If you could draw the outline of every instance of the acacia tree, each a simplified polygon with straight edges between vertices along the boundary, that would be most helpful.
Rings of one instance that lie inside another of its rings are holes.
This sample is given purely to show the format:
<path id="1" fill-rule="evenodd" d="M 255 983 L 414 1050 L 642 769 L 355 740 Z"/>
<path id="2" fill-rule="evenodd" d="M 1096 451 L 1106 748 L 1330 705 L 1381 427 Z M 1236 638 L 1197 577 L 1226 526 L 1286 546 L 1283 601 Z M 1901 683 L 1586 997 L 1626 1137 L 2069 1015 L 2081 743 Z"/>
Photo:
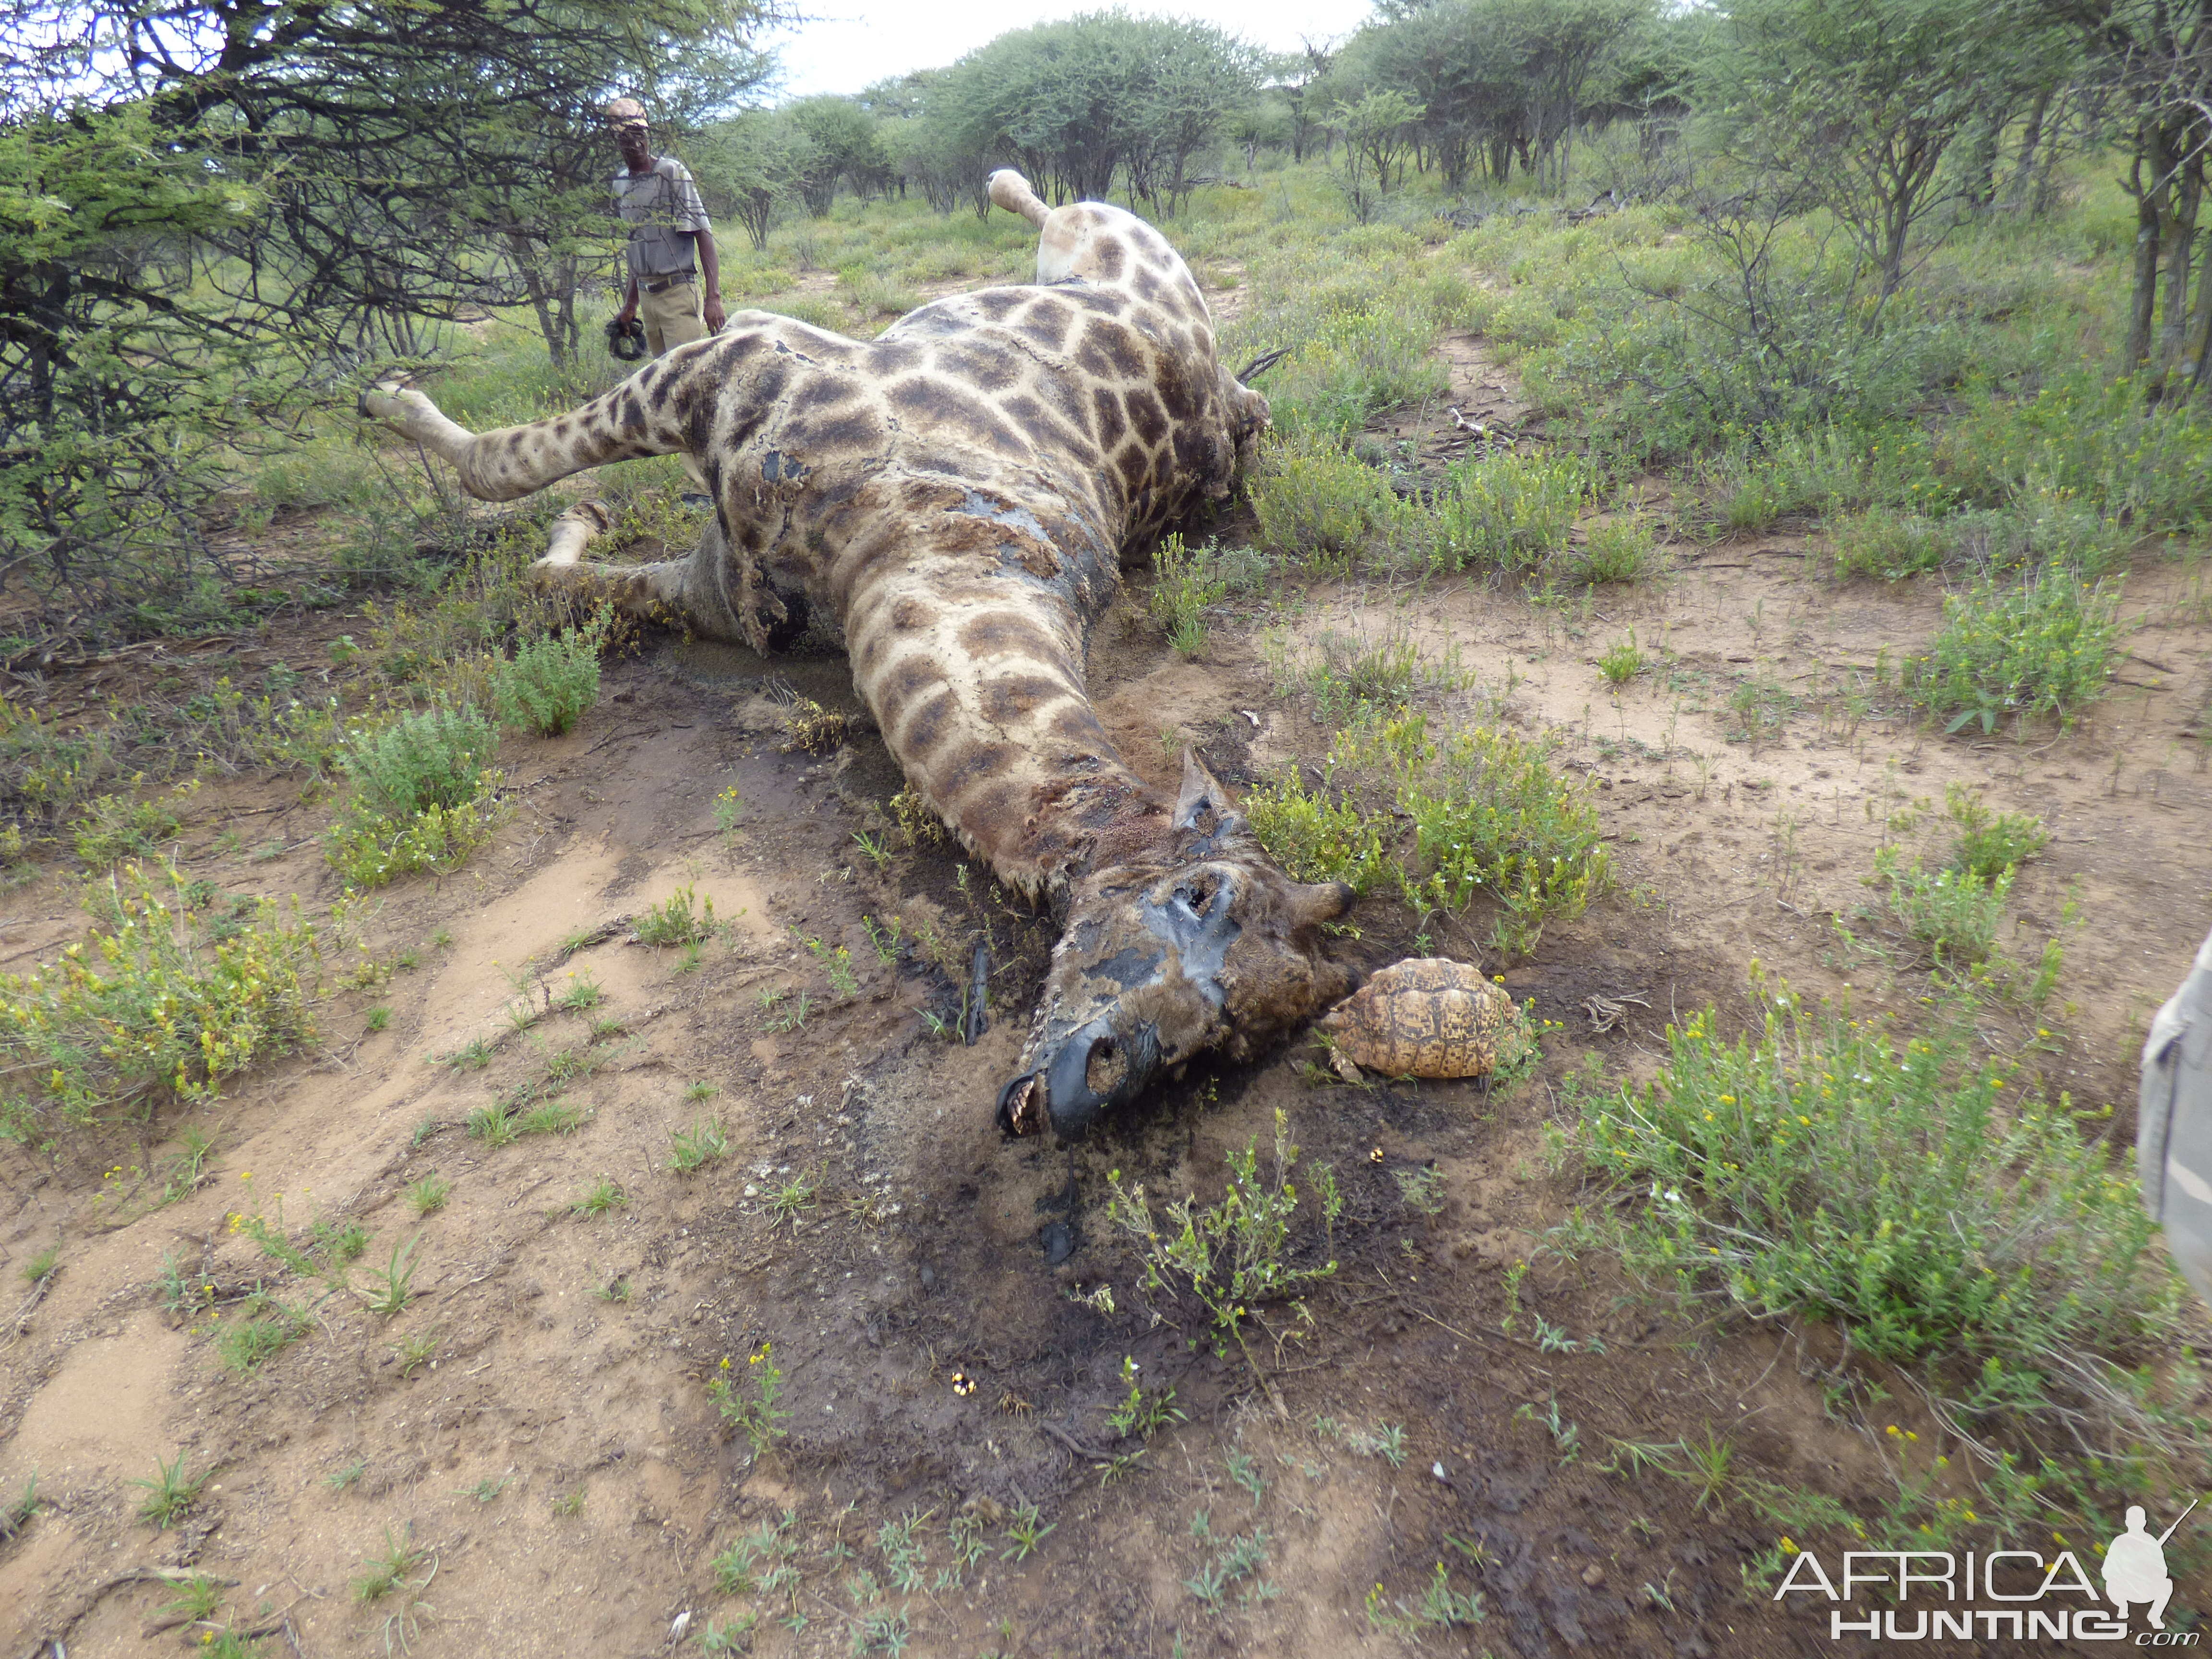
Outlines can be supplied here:
<path id="1" fill-rule="evenodd" d="M 833 204 L 837 184 L 845 179 L 859 194 L 883 172 L 884 153 L 876 132 L 876 120 L 854 99 L 824 94 L 803 100 L 778 112 L 779 119 L 788 124 L 805 142 L 787 148 L 800 155 L 795 185 L 809 212 L 817 218 L 827 214 Z"/>
<path id="2" fill-rule="evenodd" d="M 4 11 L 16 70 L 0 90 L 0 143 L 9 157 L 0 198 L 0 580 L 23 584 L 50 618 L 81 630 L 123 604 L 191 586 L 206 568 L 198 530 L 219 442 L 247 443 L 284 388 L 328 385 L 369 355 L 416 350 L 417 323 L 450 319 L 467 303 L 532 301 L 556 356 L 574 345 L 574 259 L 606 233 L 608 153 L 597 111 L 606 97 L 629 91 L 678 112 L 759 80 L 762 61 L 745 44 L 764 14 L 757 0 L 362 0 L 343 8 L 256 0 L 12 0 Z"/>
<path id="3" fill-rule="evenodd" d="M 799 127 L 775 114 L 757 110 L 710 126 L 690 143 L 689 150 L 698 181 L 714 210 L 735 217 L 744 228 L 755 251 L 764 250 L 778 209 L 798 195 L 810 161 L 810 142 Z"/>
<path id="4" fill-rule="evenodd" d="M 1981 118 L 1987 100 L 2003 94 L 2010 66 L 2003 40 L 1992 40 L 1979 0 L 1739 0 L 1701 75 L 1705 100 L 1732 125 L 1734 146 L 1747 160 L 1787 179 L 1806 202 L 1825 207 L 1847 231 L 1887 299 L 1902 284 L 1915 232 L 1963 196 L 1963 173 L 1948 164 L 1954 143 Z"/>
<path id="5" fill-rule="evenodd" d="M 2212 260 L 2197 258 L 2212 137 L 2212 0 L 2048 0 L 2042 15 L 2072 30 L 2081 44 L 2092 82 L 2108 95 L 2106 133 L 2129 159 L 2124 184 L 2136 202 L 2137 223 L 2128 321 L 2120 358 L 2123 373 L 2142 374 L 2154 398 L 2212 397 Z"/>
<path id="6" fill-rule="evenodd" d="M 1221 131 L 1231 112 L 1255 93 L 1261 61 L 1250 48 L 1209 26 L 1101 12 L 1005 34 L 958 62 L 931 90 L 927 120 L 954 147 L 1018 165 L 1054 201 L 1104 198 L 1118 173 L 1127 170 L 1133 195 L 1170 203 L 1187 189 L 1188 161 Z"/>
<path id="7" fill-rule="evenodd" d="M 1371 90 L 1356 102 L 1340 101 L 1330 112 L 1330 127 L 1346 145 L 1345 185 L 1363 223 L 1371 214 L 1370 193 L 1388 194 L 1395 175 L 1401 182 L 1417 126 L 1425 113 L 1423 107 L 1395 90 Z"/>
<path id="8" fill-rule="evenodd" d="M 1436 165 L 1450 187 L 1458 188 L 1476 162 L 1502 182 L 1516 160 L 1541 188 L 1563 183 L 1571 163 L 1572 138 L 1622 48 L 1651 17 L 1650 0 L 1446 0 L 1446 3 L 1397 6 L 1347 46 L 1338 70 L 1339 82 L 1358 90 L 1397 90 L 1422 106 L 1423 115 L 1409 134 L 1422 167 Z"/>

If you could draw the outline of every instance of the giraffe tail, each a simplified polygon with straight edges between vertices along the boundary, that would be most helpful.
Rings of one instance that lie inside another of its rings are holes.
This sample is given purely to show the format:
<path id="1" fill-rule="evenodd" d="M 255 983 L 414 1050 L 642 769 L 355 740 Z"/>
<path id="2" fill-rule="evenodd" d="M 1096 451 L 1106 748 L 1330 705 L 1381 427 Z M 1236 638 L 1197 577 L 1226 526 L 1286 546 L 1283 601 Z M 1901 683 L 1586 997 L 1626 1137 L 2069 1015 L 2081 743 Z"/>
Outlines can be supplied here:
<path id="1" fill-rule="evenodd" d="M 1012 169 L 1000 169 L 992 174 L 988 179 L 989 199 L 997 206 L 1019 215 L 1041 229 L 1050 211 L 1020 173 Z"/>

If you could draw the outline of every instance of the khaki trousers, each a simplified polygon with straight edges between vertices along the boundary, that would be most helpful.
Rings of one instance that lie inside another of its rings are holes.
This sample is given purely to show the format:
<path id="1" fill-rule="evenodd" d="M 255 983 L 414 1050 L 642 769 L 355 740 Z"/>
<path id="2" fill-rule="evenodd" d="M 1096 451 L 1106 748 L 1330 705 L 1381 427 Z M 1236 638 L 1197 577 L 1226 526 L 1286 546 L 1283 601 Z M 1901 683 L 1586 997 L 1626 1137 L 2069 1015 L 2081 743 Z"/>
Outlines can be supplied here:
<path id="1" fill-rule="evenodd" d="M 641 282 L 639 289 L 640 313 L 651 356 L 659 358 L 672 347 L 705 337 L 708 332 L 702 313 L 703 293 L 696 278 L 673 284 L 657 294 L 647 293 Z M 696 490 L 705 493 L 707 487 L 703 473 L 693 457 L 684 453 L 681 458 L 684 471 Z"/>
<path id="2" fill-rule="evenodd" d="M 696 277 L 669 286 L 657 294 L 645 292 L 642 282 L 640 285 L 640 317 L 645 329 L 648 350 L 657 358 L 675 346 L 704 337 L 708 332 L 702 314 L 703 295 Z"/>

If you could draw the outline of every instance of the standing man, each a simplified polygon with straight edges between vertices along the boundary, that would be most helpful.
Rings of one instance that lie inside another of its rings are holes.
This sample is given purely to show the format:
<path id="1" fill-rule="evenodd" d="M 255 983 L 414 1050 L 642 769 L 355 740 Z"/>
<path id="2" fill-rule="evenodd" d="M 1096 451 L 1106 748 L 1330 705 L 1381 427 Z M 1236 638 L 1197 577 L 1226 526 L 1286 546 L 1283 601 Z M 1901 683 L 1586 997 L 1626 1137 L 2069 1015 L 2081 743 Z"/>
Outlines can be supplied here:
<path id="1" fill-rule="evenodd" d="M 609 105 L 605 112 L 614 126 L 625 170 L 615 173 L 611 183 L 618 213 L 629 228 L 627 251 L 629 280 L 625 301 L 616 320 L 626 324 L 641 314 L 649 350 L 657 358 L 671 348 L 720 331 L 726 318 L 719 290 L 719 259 L 709 220 L 690 173 L 673 157 L 655 157 L 648 148 L 647 115 L 639 101 L 623 97 Z"/>

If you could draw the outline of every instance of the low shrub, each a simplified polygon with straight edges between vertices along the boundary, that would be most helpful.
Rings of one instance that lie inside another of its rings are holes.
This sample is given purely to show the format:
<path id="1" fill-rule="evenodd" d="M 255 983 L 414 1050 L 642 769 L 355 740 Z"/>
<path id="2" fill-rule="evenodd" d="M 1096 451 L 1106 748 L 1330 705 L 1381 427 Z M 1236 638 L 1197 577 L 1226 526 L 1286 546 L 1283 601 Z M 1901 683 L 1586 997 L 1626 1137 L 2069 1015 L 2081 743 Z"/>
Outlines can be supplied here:
<path id="1" fill-rule="evenodd" d="M 1342 438 L 1382 410 L 1443 396 L 1449 387 L 1448 371 L 1431 353 L 1436 330 L 1428 316 L 1379 304 L 1368 308 L 1336 310 L 1322 315 L 1269 380 L 1267 392 L 1275 427 L 1287 436 L 1310 434 Z"/>
<path id="2" fill-rule="evenodd" d="M 1362 893 L 1386 883 L 1416 912 L 1463 910 L 1485 894 L 1499 908 L 1494 944 L 1510 953 L 1526 954 L 1549 919 L 1577 917 L 1610 882 L 1610 860 L 1600 837 L 1599 816 L 1583 789 L 1556 775 L 1548 763 L 1549 744 L 1480 726 L 1432 738 L 1424 715 L 1363 718 L 1340 733 L 1325 763 L 1323 783 L 1310 789 L 1298 770 L 1249 793 L 1245 810 L 1262 844 L 1297 880 L 1341 880 Z"/>
<path id="3" fill-rule="evenodd" d="M 1128 1237 L 1145 1267 L 1145 1287 L 1179 1296 L 1186 1285 L 1210 1316 L 1216 1357 L 1224 1357 L 1232 1341 L 1257 1370 L 1243 1331 L 1246 1323 L 1260 1316 L 1262 1304 L 1291 1297 L 1305 1286 L 1334 1275 L 1337 1263 L 1323 1256 L 1343 1205 L 1332 1170 L 1308 1162 L 1304 1174 L 1316 1190 L 1322 1235 L 1301 1248 L 1291 1237 L 1300 1195 L 1291 1179 L 1301 1150 L 1289 1138 L 1285 1116 L 1277 1109 L 1270 1167 L 1262 1174 L 1255 1138 L 1228 1155 L 1230 1176 L 1220 1203 L 1201 1207 L 1194 1195 L 1166 1205 L 1164 1228 L 1151 1209 L 1144 1185 L 1124 1188 L 1119 1169 L 1109 1171 L 1108 1218 L 1115 1229 Z"/>
<path id="4" fill-rule="evenodd" d="M 74 826 L 74 842 L 78 856 L 88 867 L 105 869 L 131 858 L 150 857 L 180 832 L 181 822 L 165 801 L 137 799 L 103 794 L 89 803 Z"/>
<path id="5" fill-rule="evenodd" d="M 2051 839 L 2043 820 L 2032 815 L 1995 811 L 1959 784 L 1946 787 L 1946 811 L 1960 831 L 1953 853 L 1953 867 L 1986 880 L 2014 869 L 2039 854 Z"/>
<path id="6" fill-rule="evenodd" d="M 1327 438 L 1303 434 L 1269 444 L 1248 488 L 1262 545 L 1267 551 L 1323 574 L 1347 575 L 1370 549 L 1387 539 L 1404 513 L 1384 477 Z"/>
<path id="7" fill-rule="evenodd" d="M 1838 525 L 1834 532 L 1836 574 L 1840 578 L 1863 574 L 1893 582 L 1940 568 L 1952 550 L 1953 540 L 1942 521 L 1877 507 Z"/>
<path id="8" fill-rule="evenodd" d="M 1875 879 L 1888 884 L 1891 910 L 1906 935 L 1926 947 L 1937 963 L 1957 970 L 1987 960 L 1994 950 L 2014 872 L 2009 866 L 1986 878 L 1972 871 L 1947 868 L 1929 872 L 1916 860 L 1908 861 L 1893 846 L 1876 853 Z"/>
<path id="9" fill-rule="evenodd" d="M 1657 575 L 1662 560 L 1650 523 L 1637 513 L 1588 526 L 1583 544 L 1566 548 L 1556 556 L 1553 566 L 1558 579 L 1573 586 L 1613 583 L 1629 584 Z"/>
<path id="10" fill-rule="evenodd" d="M 493 795 L 498 776 L 488 766 L 496 750 L 496 732 L 473 708 L 437 706 L 353 732 L 338 761 L 353 787 L 352 797 L 325 836 L 325 858 L 351 885 L 365 889 L 422 870 L 450 871 L 489 838 L 496 819 Z"/>
<path id="11" fill-rule="evenodd" d="M 1633 1274 L 1691 1303 L 1712 1304 L 1758 1321 L 1832 1320 L 1854 1349 L 1915 1371 L 1961 1435 L 1983 1442 L 1984 1477 L 1999 1482 L 2038 1469 L 2045 1514 L 2102 1482 L 2119 1502 L 2136 1502 L 2145 1477 L 2201 1480 L 2208 1446 L 2203 1424 L 2159 1402 L 2170 1386 L 2154 1353 L 2185 1339 L 2185 1290 L 2154 1237 L 2131 1176 L 2076 1127 L 2070 1100 L 2038 1096 L 2014 1065 L 1991 1060 L 1977 1030 L 1979 1005 L 1965 988 L 1944 994 L 1917 1034 L 1825 1003 L 1813 1007 L 1780 987 L 1766 995 L 1763 1030 L 1730 1043 L 1718 1036 L 1711 1011 L 1667 1030 L 1668 1058 L 1650 1084 L 1580 1097 L 1579 1157 L 1605 1200 L 1577 1210 L 1565 1237 L 1614 1249 Z M 2194 1390 L 2195 1367 L 2182 1365 L 2170 1382 Z M 1961 1528 L 1975 1516 L 1961 1504 L 1944 1511 Z"/>
<path id="12" fill-rule="evenodd" d="M 12 697 L 0 697 L 0 811 L 37 825 L 52 824 L 94 798 L 105 785 L 119 779 L 125 772 L 114 732 L 96 726 L 69 732 Z"/>
<path id="13" fill-rule="evenodd" d="M 612 622 L 612 611 L 604 610 L 588 625 L 526 641 L 493 672 L 493 691 L 499 718 L 508 726 L 544 737 L 568 732 L 597 701 L 600 682 L 599 654 Z"/>
<path id="14" fill-rule="evenodd" d="M 2023 497 L 2047 494 L 2072 501 L 2101 518 L 2125 524 L 2137 535 L 2158 530 L 2191 530 L 2212 524 L 2212 419 L 2202 400 L 2150 405 L 2136 380 L 2110 378 L 2086 362 L 2057 370 L 2033 396 L 2011 396 L 1992 387 L 1979 392 L 1965 414 L 1948 425 L 1936 441 L 1936 458 L 1946 478 L 1964 498 L 1987 507 L 2002 507 Z"/>
<path id="15" fill-rule="evenodd" d="M 1590 495 L 1591 480 L 1588 465 L 1574 457 L 1558 455 L 1525 456 L 1510 452 L 1454 464 L 1437 497 L 1427 556 L 1431 568 L 1456 572 L 1469 568 L 1514 572 L 1533 571 L 1568 548 L 1569 534 Z"/>
<path id="16" fill-rule="evenodd" d="M 260 900 L 247 919 L 216 917 L 188 902 L 186 879 L 172 864 L 136 866 L 85 882 L 82 901 L 94 926 L 88 937 L 28 975 L 0 974 L 0 1135 L 33 1145 L 48 1145 L 60 1128 L 82 1127 L 167 1092 L 191 1101 L 214 1097 L 222 1082 L 266 1054 L 286 1052 L 314 1036 L 307 1004 L 319 957 L 316 929 L 290 908 Z"/>
<path id="17" fill-rule="evenodd" d="M 2016 585 L 1983 576 L 1965 591 L 1945 597 L 1943 626 L 1926 655 L 1906 664 L 1903 678 L 1906 695 L 1954 733 L 1977 719 L 1985 734 L 2007 714 L 2023 723 L 2032 715 L 2053 714 L 2069 729 L 2080 708 L 2101 692 L 2118 635 L 2117 588 L 2084 583 L 2070 571 L 2053 568 Z"/>
<path id="18" fill-rule="evenodd" d="M 1174 650 L 1184 657 L 1196 657 L 1204 648 L 1209 635 L 1205 612 L 1226 597 L 1231 584 L 1220 569 L 1218 547 L 1212 542 L 1195 549 L 1189 547 L 1180 534 L 1170 533 L 1153 553 L 1155 582 L 1147 600 L 1150 613 L 1166 630 Z"/>
<path id="19" fill-rule="evenodd" d="M 1395 619 L 1378 634 L 1355 623 L 1345 629 L 1323 629 L 1309 654 L 1294 658 L 1279 635 L 1272 637 L 1264 647 L 1274 674 L 1278 695 L 1290 696 L 1302 690 L 1313 698 L 1316 720 L 1334 726 L 1382 710 L 1396 709 L 1417 691 L 1465 690 L 1474 680 L 1462 666 L 1456 645 L 1449 646 L 1441 661 L 1428 656 L 1401 621 Z"/>
<path id="20" fill-rule="evenodd" d="M 454 809 L 477 796 L 498 742 L 495 729 L 472 708 L 432 707 L 355 731 L 340 757 L 340 766 L 359 799 L 373 811 L 396 818 L 419 814 L 435 807 Z"/>

